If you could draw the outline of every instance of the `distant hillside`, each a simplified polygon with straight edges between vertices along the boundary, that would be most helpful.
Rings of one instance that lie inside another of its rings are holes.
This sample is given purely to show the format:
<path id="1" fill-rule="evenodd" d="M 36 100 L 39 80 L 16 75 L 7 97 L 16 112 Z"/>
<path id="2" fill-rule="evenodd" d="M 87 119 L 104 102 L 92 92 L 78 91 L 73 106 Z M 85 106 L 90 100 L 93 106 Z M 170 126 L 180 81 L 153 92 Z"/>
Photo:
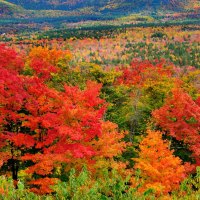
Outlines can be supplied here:
<path id="1" fill-rule="evenodd" d="M 6 0 L 0 0 L 0 33 L 16 31 L 33 30 L 42 30 L 45 26 L 45 29 L 54 28 L 78 28 L 86 26 L 93 26 L 106 25 L 110 26 L 115 25 L 115 26 L 127 24 L 132 25 L 140 23 L 144 24 L 149 23 L 163 23 L 171 21 L 178 21 L 186 23 L 196 23 L 198 20 L 200 15 L 199 8 L 200 0 Z"/>
<path id="2" fill-rule="evenodd" d="M 73 16 L 77 16 L 90 15 L 96 16 L 105 15 L 113 17 L 113 15 L 120 17 L 125 15 L 130 14 L 141 12 L 145 12 L 150 13 L 159 11 L 164 12 L 173 11 L 177 12 L 192 11 L 199 8 L 200 0 L 11 0 L 3 1 L 5 0 L 0 0 L 0 16 L 4 17 L 25 18 L 50 17 Z"/>
<path id="3" fill-rule="evenodd" d="M 74 10 L 87 8 L 91 8 L 95 11 L 108 12 L 112 11 L 116 11 L 127 12 L 127 11 L 132 12 L 146 9 L 150 10 L 161 9 L 182 10 L 186 7 L 188 7 L 188 4 L 193 4 L 193 2 L 198 2 L 198 0 L 9 0 L 7 1 L 23 7 L 26 9 L 37 10 L 65 10 L 72 11 Z"/>
<path id="4" fill-rule="evenodd" d="M 21 5 L 8 2 L 9 1 L 0 0 L 0 16 L 2 19 L 7 18 L 14 18 L 18 19 L 20 18 L 24 19 L 33 18 L 37 18 L 54 17 L 71 16 L 75 16 L 79 14 L 79 13 L 82 14 L 82 12 L 72 11 L 59 10 L 49 9 L 51 10 L 46 9 L 42 10 L 26 9 L 23 7 Z"/>
<path id="5" fill-rule="evenodd" d="M 6 2 L 8 1 L 0 0 L 0 17 L 6 17 L 8 16 L 15 17 L 20 15 L 24 15 L 25 14 L 25 10 L 20 6 L 16 5 L 12 3 Z"/>

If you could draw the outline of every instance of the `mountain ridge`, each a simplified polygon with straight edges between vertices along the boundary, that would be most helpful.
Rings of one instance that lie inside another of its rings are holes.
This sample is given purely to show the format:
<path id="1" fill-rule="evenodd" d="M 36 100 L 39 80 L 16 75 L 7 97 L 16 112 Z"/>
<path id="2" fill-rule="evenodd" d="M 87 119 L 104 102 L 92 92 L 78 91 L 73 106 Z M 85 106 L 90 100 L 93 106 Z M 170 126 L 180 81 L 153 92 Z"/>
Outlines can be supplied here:
<path id="1" fill-rule="evenodd" d="M 92 0 L 6 0 L 0 0 L 0 16 L 5 18 L 8 17 L 20 18 L 43 17 L 69 16 L 92 15 L 112 15 L 116 14 L 120 16 L 141 12 L 146 12 L 150 13 L 159 11 L 164 12 L 168 11 L 173 12 L 184 12 L 193 11 L 200 6 L 200 1 L 196 0 L 98 0 L 100 1 Z"/>
<path id="2" fill-rule="evenodd" d="M 186 7 L 192 2 L 196 2 L 197 1 L 181 0 L 128 0 L 98 0 L 100 1 L 92 0 L 31 0 L 33 1 L 27 0 L 9 0 L 6 2 L 9 2 L 22 7 L 29 10 L 61 10 L 72 11 L 80 9 L 88 8 L 92 8 L 96 11 L 107 12 L 112 11 L 119 10 L 123 11 L 123 9 L 131 11 L 137 11 L 145 9 L 148 9 L 153 10 L 162 8 L 172 10 L 182 10 Z"/>
<path id="3" fill-rule="evenodd" d="M 198 1 L 194 0 L 189 3 L 189 0 L 116 0 L 98 0 L 100 1 L 92 0 L 31 0 L 0 0 L 0 33 L 26 29 L 27 30 L 40 30 L 44 27 L 50 28 L 64 28 L 62 27 L 74 28 L 87 26 L 110 25 L 138 24 L 139 23 L 143 24 L 150 23 L 162 23 L 172 21 L 187 21 L 196 20 L 195 23 L 199 19 L 200 13 Z"/>
<path id="4" fill-rule="evenodd" d="M 24 9 L 22 7 L 12 3 L 2 0 L 0 0 L 0 16 L 2 17 L 10 15 L 19 14 L 24 12 Z"/>

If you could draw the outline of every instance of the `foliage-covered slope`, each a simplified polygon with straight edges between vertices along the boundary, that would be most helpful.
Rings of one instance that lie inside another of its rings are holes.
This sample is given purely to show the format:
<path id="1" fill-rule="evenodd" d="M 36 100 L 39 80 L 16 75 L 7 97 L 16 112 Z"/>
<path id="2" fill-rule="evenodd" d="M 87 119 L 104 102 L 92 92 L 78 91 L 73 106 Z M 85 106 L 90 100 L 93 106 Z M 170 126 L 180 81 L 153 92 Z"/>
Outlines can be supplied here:
<path id="1" fill-rule="evenodd" d="M 6 16 L 10 15 L 8 16 L 13 16 L 21 14 L 24 14 L 25 10 L 20 6 L 16 5 L 12 3 L 6 2 L 8 1 L 0 0 L 0 16 L 2 17 Z"/>
<path id="2" fill-rule="evenodd" d="M 199 10 L 199 1 L 195 0 L 156 0 L 101 0 L 97 1 L 93 0 L 32 0 L 11 0 L 3 1 L 5 0 L 0 0 L 0 16 L 3 18 L 40 18 L 54 18 L 63 17 L 64 22 L 77 22 L 91 20 L 109 20 L 119 18 L 124 16 L 128 16 L 135 13 L 142 13 L 142 15 L 152 15 L 152 13 L 159 13 L 164 16 L 167 12 L 168 13 L 172 11 L 177 12 L 181 12 L 194 13 L 193 10 Z M 41 22 L 49 22 L 48 20 L 44 20 Z M 58 22 L 61 24 L 61 21 Z"/>
<path id="3" fill-rule="evenodd" d="M 116 11 L 120 11 L 124 12 L 128 10 L 129 12 L 147 9 L 153 10 L 159 8 L 163 8 L 179 10 L 182 9 L 189 4 L 189 0 L 135 0 L 101 0 L 97 1 L 93 0 L 36 0 L 31 1 L 29 0 L 9 0 L 9 2 L 14 3 L 18 5 L 20 5 L 27 9 L 32 9 L 36 10 L 47 9 L 74 10 L 80 9 L 88 7 L 92 7 L 94 10 L 107 11 L 113 10 Z M 194 4 L 191 1 L 190 2 L 190 4 Z M 192 1 L 195 2 L 197 1 Z"/>

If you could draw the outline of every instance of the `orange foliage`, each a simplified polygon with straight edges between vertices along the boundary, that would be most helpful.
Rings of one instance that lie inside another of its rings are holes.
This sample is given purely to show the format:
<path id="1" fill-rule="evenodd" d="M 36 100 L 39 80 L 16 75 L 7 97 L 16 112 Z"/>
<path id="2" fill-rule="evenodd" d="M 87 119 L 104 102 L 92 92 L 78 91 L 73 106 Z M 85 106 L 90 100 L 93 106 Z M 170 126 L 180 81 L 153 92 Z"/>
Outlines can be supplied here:
<path id="1" fill-rule="evenodd" d="M 121 175 L 125 175 L 129 174 L 130 170 L 125 170 L 127 165 L 127 163 L 116 161 L 115 161 L 114 157 L 117 157 L 116 158 L 122 154 L 126 149 L 126 147 L 130 144 L 123 141 L 123 139 L 128 132 L 119 132 L 118 130 L 118 126 L 110 121 L 105 121 L 107 122 L 102 121 L 101 124 L 102 131 L 100 135 L 97 137 L 89 141 L 84 143 L 86 147 L 87 146 L 91 146 L 92 147 L 94 152 L 95 152 L 93 155 L 93 159 L 91 160 L 86 157 L 71 159 L 70 163 L 68 163 L 66 170 L 70 170 L 72 166 L 73 167 L 79 170 L 81 170 L 83 165 L 87 165 L 88 170 L 92 172 L 92 176 L 101 176 L 102 170 L 109 169 L 114 169 L 118 171 Z"/>
<path id="2" fill-rule="evenodd" d="M 67 66 L 69 61 L 71 58 L 72 57 L 70 52 L 66 50 L 67 51 L 58 50 L 54 48 L 52 49 L 50 49 L 46 47 L 40 47 L 35 47 L 30 50 L 28 57 L 28 62 L 27 62 L 29 66 L 34 71 L 34 75 L 36 75 L 45 80 L 49 79 L 53 73 L 59 72 L 61 69 L 59 68 L 63 66 Z"/>
<path id="3" fill-rule="evenodd" d="M 141 171 L 140 177 L 141 176 L 143 183 L 142 187 L 138 189 L 141 193 L 149 189 L 154 189 L 158 196 L 162 193 L 165 194 L 174 190 L 178 188 L 179 184 L 185 177 L 185 167 L 181 164 L 181 160 L 177 157 L 173 156 L 173 151 L 169 150 L 169 142 L 162 140 L 162 133 L 158 131 L 152 131 L 148 130 L 147 135 L 140 144 L 140 149 L 139 158 L 134 159 L 136 163 L 134 168 Z M 132 177 L 132 182 L 133 186 L 137 183 L 136 179 Z"/>
<path id="4" fill-rule="evenodd" d="M 67 50 L 58 50 L 54 48 L 52 49 L 46 48 L 48 47 L 44 47 L 38 46 L 40 47 L 34 47 L 30 50 L 29 57 L 30 60 L 37 59 L 43 60 L 45 62 L 50 64 L 54 66 L 56 66 L 61 59 L 66 59 L 70 60 L 71 58 L 71 53 Z"/>
<path id="5" fill-rule="evenodd" d="M 125 173 L 124 172 L 124 171 L 126 167 L 126 163 L 119 162 L 115 162 L 113 158 L 121 155 L 129 144 L 123 141 L 122 141 L 125 136 L 128 132 L 118 132 L 117 128 L 119 127 L 115 124 L 108 121 L 102 123 L 102 133 L 98 140 L 93 140 L 92 143 L 97 153 L 95 157 L 95 162 L 96 160 L 95 166 L 94 164 L 95 169 L 102 169 L 112 167 L 110 168 L 115 169 L 119 172 Z"/>
<path id="6" fill-rule="evenodd" d="M 34 188 L 32 188 L 29 190 L 37 194 L 47 194 L 53 192 L 53 190 L 49 187 L 53 185 L 57 182 L 57 179 L 56 178 L 52 179 L 54 178 L 49 178 L 45 177 L 47 178 L 43 178 L 35 180 L 30 182 L 31 185 L 34 185 Z"/>

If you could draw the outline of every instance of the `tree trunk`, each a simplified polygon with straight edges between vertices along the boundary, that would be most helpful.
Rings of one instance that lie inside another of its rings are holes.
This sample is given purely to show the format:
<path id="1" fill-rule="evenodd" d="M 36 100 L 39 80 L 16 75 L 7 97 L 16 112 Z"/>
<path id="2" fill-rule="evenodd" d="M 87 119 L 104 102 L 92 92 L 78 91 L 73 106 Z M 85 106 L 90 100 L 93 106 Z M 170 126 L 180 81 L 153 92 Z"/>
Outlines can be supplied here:
<path id="1" fill-rule="evenodd" d="M 12 162 L 12 167 L 11 165 L 12 169 L 12 176 L 13 182 L 15 189 L 18 189 L 18 168 L 19 170 L 18 160 L 12 159 L 11 164 Z"/>

